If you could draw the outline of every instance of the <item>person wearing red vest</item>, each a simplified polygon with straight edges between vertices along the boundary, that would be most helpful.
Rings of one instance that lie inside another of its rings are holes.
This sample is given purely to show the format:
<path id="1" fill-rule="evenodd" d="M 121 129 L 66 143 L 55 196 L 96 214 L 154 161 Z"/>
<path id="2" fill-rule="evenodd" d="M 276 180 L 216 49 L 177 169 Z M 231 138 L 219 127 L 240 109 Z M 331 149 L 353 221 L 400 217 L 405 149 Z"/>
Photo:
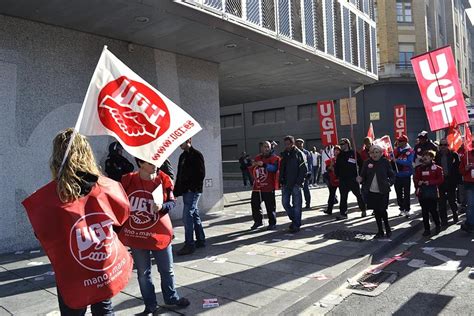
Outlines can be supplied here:
<path id="1" fill-rule="evenodd" d="M 328 181 L 327 185 L 329 190 L 329 196 L 327 204 L 327 209 L 323 213 L 330 215 L 332 214 L 333 207 L 337 200 L 336 195 L 337 188 L 339 187 L 339 180 L 336 175 L 334 171 L 337 157 L 341 151 L 339 144 L 334 147 L 334 157 L 331 158 L 325 161 L 327 173 Z"/>
<path id="2" fill-rule="evenodd" d="M 151 276 L 151 258 L 154 257 L 160 276 L 162 293 L 165 304 L 186 307 L 191 303 L 184 297 L 180 298 L 175 288 L 173 265 L 173 258 L 171 242 L 172 228 L 168 212 L 176 206 L 176 202 L 173 192 L 173 184 L 169 176 L 160 170 L 154 165 L 139 159 L 135 157 L 139 171 L 124 175 L 121 182 L 130 200 L 132 212 L 128 224 L 121 229 L 120 236 L 126 245 L 130 246 L 137 270 L 138 282 L 145 305 L 144 314 L 154 313 L 158 307 L 154 286 Z M 158 197 L 152 193 L 160 186 L 159 192 L 162 196 Z"/>
<path id="3" fill-rule="evenodd" d="M 474 150 L 471 150 L 462 156 L 460 165 L 459 170 L 463 178 L 465 195 L 466 200 L 467 204 L 466 213 L 466 218 L 465 222 L 461 225 L 461 229 L 465 231 L 470 233 L 474 233 Z M 474 149 L 474 140 L 472 143 Z"/>
<path id="4" fill-rule="evenodd" d="M 110 298 L 125 288 L 131 275 L 133 264 L 132 258 L 117 236 L 114 229 L 121 226 L 129 217 L 130 207 L 126 194 L 119 183 L 101 175 L 89 143 L 86 138 L 69 127 L 57 135 L 53 141 L 53 152 L 49 163 L 53 180 L 35 192 L 23 202 L 36 236 L 44 249 L 52 265 L 55 275 L 58 292 L 59 307 L 61 315 L 85 315 L 88 304 L 93 315 L 114 315 Z M 67 144 L 71 145 L 65 161 Z"/>
<path id="5" fill-rule="evenodd" d="M 365 137 L 363 141 L 363 145 L 359 152 L 359 154 L 363 162 L 364 162 L 370 158 L 369 151 L 373 141 L 371 137 Z"/>
<path id="6" fill-rule="evenodd" d="M 428 236 L 431 234 L 429 217 L 430 213 L 436 226 L 436 234 L 440 232 L 441 228 L 440 219 L 437 207 L 439 195 L 439 191 L 438 187 L 443 183 L 444 179 L 442 167 L 436 165 L 433 160 L 437 154 L 433 151 L 429 150 L 424 152 L 421 158 L 421 164 L 415 168 L 414 182 L 416 191 L 422 211 L 423 222 L 425 231 L 424 231 L 423 236 Z"/>
<path id="7" fill-rule="evenodd" d="M 279 157 L 272 153 L 271 145 L 269 141 L 264 141 L 261 146 L 261 154 L 257 155 L 252 163 L 252 166 L 249 168 L 254 180 L 251 198 L 251 206 L 254 223 L 251 228 L 252 231 L 263 225 L 262 221 L 263 219 L 261 205 L 262 201 L 264 202 L 269 222 L 268 230 L 272 230 L 276 228 L 276 210 L 275 191 L 276 175 L 279 164 Z"/>

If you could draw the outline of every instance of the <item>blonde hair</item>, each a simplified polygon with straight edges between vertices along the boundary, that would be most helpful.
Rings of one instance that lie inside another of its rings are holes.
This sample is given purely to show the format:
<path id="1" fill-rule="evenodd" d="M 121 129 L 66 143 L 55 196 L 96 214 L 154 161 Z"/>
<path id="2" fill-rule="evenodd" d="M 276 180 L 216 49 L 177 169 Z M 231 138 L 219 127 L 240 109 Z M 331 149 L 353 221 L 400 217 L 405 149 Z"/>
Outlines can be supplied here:
<path id="1" fill-rule="evenodd" d="M 53 149 L 50 161 L 50 168 L 53 179 L 57 180 L 57 192 L 59 197 L 62 202 L 71 202 L 77 199 L 81 196 L 81 191 L 80 184 L 83 180 L 77 175 L 77 172 L 86 172 L 99 177 L 100 172 L 95 160 L 91 147 L 86 137 L 78 133 L 75 134 L 68 156 L 61 171 L 60 170 L 69 142 L 74 131 L 71 127 L 58 133 L 53 141 Z"/>

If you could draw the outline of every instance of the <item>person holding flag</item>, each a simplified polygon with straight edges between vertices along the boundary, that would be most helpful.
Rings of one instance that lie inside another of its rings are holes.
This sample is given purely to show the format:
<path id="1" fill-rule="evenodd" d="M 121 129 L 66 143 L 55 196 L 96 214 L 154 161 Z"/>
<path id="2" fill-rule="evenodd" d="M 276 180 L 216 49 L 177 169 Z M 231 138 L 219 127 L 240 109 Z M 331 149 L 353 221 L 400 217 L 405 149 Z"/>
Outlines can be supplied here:
<path id="1" fill-rule="evenodd" d="M 408 137 L 405 135 L 401 135 L 397 140 L 397 146 L 394 151 L 394 160 L 397 169 L 395 181 L 395 189 L 397 198 L 397 202 L 400 212 L 399 216 L 404 216 L 408 218 L 410 214 L 410 202 L 411 180 L 413 173 L 413 163 L 415 155 L 413 148 L 408 143 Z"/>
<path id="2" fill-rule="evenodd" d="M 366 137 L 365 137 L 363 141 L 363 145 L 359 152 L 359 154 L 363 162 L 369 159 L 370 157 L 370 153 L 369 155 L 370 148 L 372 145 L 374 139 L 368 136 Z"/>
<path id="3" fill-rule="evenodd" d="M 366 217 L 366 207 L 362 197 L 359 183 L 356 181 L 356 177 L 359 175 L 359 171 L 362 165 L 362 159 L 358 153 L 356 157 L 355 151 L 351 147 L 351 142 L 346 138 L 342 138 L 340 141 L 341 152 L 336 159 L 335 170 L 335 174 L 340 182 L 339 186 L 340 196 L 340 216 L 336 219 L 347 219 L 347 201 L 349 192 L 352 192 L 356 196 L 358 205 L 360 209 L 362 217 Z"/>
<path id="4" fill-rule="evenodd" d="M 127 250 L 115 233 L 115 229 L 119 228 L 128 220 L 130 213 L 130 205 L 126 194 L 120 184 L 101 175 L 88 140 L 82 135 L 69 128 L 58 133 L 54 139 L 50 165 L 53 180 L 23 201 L 35 233 L 47 255 L 54 269 L 58 293 L 59 308 L 62 315 L 84 315 L 89 304 L 93 315 L 114 315 L 111 298 L 125 288 L 131 275 L 133 262 Z M 114 278 L 103 280 L 103 275 L 114 276 Z M 93 286 L 91 280 L 97 280 Z M 67 156 L 65 148 L 69 148 Z"/>
<path id="5" fill-rule="evenodd" d="M 265 141 L 260 145 L 261 153 L 255 157 L 254 161 L 252 162 L 251 173 L 254 179 L 251 200 L 252 215 L 254 223 L 250 229 L 254 230 L 263 225 L 263 220 L 261 204 L 264 202 L 269 222 L 268 230 L 274 230 L 276 227 L 276 207 L 275 194 L 276 174 L 278 170 L 279 162 L 279 157 L 272 152 L 271 144 L 269 141 Z"/>
<path id="6" fill-rule="evenodd" d="M 329 190 L 329 195 L 327 204 L 327 208 L 324 212 L 325 214 L 330 215 L 332 214 L 333 207 L 337 202 L 336 192 L 339 185 L 339 180 L 336 176 L 334 171 L 337 158 L 341 151 L 339 144 L 333 147 L 334 157 L 331 158 L 325 161 L 327 173 L 327 186 Z"/>

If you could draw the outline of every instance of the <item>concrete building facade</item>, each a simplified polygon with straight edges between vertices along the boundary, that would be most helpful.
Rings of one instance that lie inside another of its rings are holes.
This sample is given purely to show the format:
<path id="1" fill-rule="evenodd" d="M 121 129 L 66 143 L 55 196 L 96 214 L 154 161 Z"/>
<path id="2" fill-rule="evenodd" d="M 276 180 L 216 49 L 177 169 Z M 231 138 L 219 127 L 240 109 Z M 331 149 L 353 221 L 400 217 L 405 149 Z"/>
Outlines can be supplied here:
<path id="1" fill-rule="evenodd" d="M 262 0 L 254 1 L 198 0 L 143 0 L 65 1 L 5 0 L 0 3 L 0 107 L 2 111 L 0 130 L 0 217 L 2 224 L 0 231 L 0 253 L 38 246 L 20 201 L 51 179 L 48 167 L 52 139 L 58 131 L 74 125 L 92 74 L 104 45 L 133 70 L 193 116 L 204 129 L 192 139 L 195 147 L 203 152 L 206 160 L 206 181 L 200 207 L 204 211 L 223 208 L 220 106 L 256 102 L 274 97 L 282 98 L 314 91 L 339 93 L 350 82 L 366 84 L 376 81 L 375 40 L 375 22 L 350 2 L 331 0 Z M 103 166 L 111 138 L 105 136 L 90 138 L 98 161 Z M 178 204 L 171 217 L 180 218 L 182 206 Z M 171 157 L 171 162 L 176 167 L 179 149 Z M 367 0 L 363 10 L 369 12 L 371 0 Z"/>
<path id="2" fill-rule="evenodd" d="M 377 38 L 378 82 L 365 85 L 363 90 L 356 94 L 357 108 L 357 123 L 355 127 L 355 138 L 359 146 L 362 139 L 366 134 L 369 124 L 373 124 L 376 136 L 394 135 L 393 119 L 394 115 L 394 105 L 405 104 L 407 108 L 408 137 L 413 142 L 420 130 L 429 130 L 429 126 L 409 58 L 430 50 L 450 44 L 455 56 L 461 85 L 467 102 L 472 94 L 472 50 L 470 41 L 472 26 L 464 11 L 469 7 L 468 1 L 450 0 L 430 0 L 423 1 L 401 0 L 378 0 L 374 2 L 373 14 L 377 24 Z M 258 142 L 264 139 L 282 139 L 284 135 L 290 134 L 307 139 L 308 148 L 321 145 L 318 119 L 316 111 L 316 101 L 326 99 L 335 100 L 348 97 L 347 85 L 346 91 L 337 93 L 330 91 L 326 93 L 312 93 L 288 98 L 268 100 L 256 103 L 248 103 L 221 108 L 223 159 L 228 162 L 224 164 L 224 171 L 235 171 L 235 159 L 244 149 L 254 155 L 258 150 Z M 261 112 L 277 108 L 281 120 L 276 122 L 270 121 L 256 124 L 252 119 Z M 339 116 L 340 107 L 336 101 L 336 112 L 339 137 L 350 137 L 349 126 L 341 126 Z M 353 1 L 355 5 L 361 5 L 363 1 Z M 232 118 L 234 125 L 230 123 Z"/>

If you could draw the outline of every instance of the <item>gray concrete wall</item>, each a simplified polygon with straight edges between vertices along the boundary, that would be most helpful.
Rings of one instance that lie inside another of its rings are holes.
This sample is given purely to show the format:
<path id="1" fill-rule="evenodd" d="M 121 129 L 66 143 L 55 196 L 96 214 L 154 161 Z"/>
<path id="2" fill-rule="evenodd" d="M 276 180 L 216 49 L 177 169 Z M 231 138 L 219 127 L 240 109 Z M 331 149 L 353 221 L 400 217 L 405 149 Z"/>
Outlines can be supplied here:
<path id="1" fill-rule="evenodd" d="M 204 129 L 194 137 L 194 146 L 203 152 L 206 160 L 207 178 L 212 180 L 212 186 L 205 188 L 201 204 L 203 210 L 222 207 L 222 181 L 218 81 L 218 65 L 211 63 L 136 45 L 133 53 L 128 52 L 126 42 L 101 37 L 25 20 L 0 15 L 0 102 L 0 217 L 0 253 L 36 246 L 36 241 L 21 202 L 27 196 L 50 180 L 48 161 L 51 151 L 51 141 L 58 131 L 74 125 L 86 91 L 103 46 L 108 45 L 110 51 L 151 84 L 157 84 L 157 88 L 198 120 Z M 106 158 L 108 143 L 113 140 L 105 135 L 90 138 L 98 162 L 102 165 Z M 174 218 L 181 218 L 181 209 L 179 204 L 172 214 Z M 180 150 L 170 158 L 175 168 Z"/>

